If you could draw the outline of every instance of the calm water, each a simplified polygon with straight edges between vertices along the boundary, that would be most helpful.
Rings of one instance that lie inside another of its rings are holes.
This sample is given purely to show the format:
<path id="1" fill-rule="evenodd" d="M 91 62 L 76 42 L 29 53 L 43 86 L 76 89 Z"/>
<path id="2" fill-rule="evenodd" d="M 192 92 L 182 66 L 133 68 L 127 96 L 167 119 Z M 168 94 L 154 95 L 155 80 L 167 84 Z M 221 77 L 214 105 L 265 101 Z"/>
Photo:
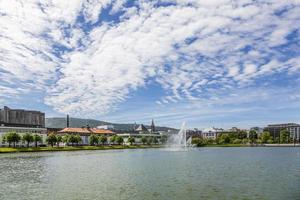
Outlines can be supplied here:
<path id="1" fill-rule="evenodd" d="M 18 200 L 41 199 L 70 200 L 99 199 L 103 200 L 126 199 L 151 200 L 160 199 L 164 200 L 235 199 L 300 199 L 300 148 L 202 148 L 184 152 L 174 152 L 161 149 L 94 151 L 10 154 L 0 154 L 0 199 L 14 199 Z"/>

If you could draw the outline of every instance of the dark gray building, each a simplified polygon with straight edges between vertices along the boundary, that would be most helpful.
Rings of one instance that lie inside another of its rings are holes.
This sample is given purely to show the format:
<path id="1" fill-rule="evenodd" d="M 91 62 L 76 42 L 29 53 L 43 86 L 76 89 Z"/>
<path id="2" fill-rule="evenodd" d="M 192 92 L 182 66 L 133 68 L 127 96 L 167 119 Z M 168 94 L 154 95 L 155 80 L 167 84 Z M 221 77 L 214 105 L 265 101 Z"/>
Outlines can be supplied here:
<path id="1" fill-rule="evenodd" d="M 280 137 L 280 131 L 286 129 L 284 130 L 288 130 L 290 133 L 290 137 L 296 140 L 296 141 L 300 141 L 300 125 L 295 123 L 286 123 L 282 124 L 273 124 L 269 125 L 263 129 L 266 131 L 269 131 L 271 135 L 273 138 Z"/>
<path id="2" fill-rule="evenodd" d="M 39 111 L 35 111 L 19 109 L 11 109 L 5 106 L 4 105 L 4 109 L 0 109 L 0 126 L 5 126 L 24 127 L 30 127 L 41 128 L 45 127 L 45 113 L 43 113 Z"/>

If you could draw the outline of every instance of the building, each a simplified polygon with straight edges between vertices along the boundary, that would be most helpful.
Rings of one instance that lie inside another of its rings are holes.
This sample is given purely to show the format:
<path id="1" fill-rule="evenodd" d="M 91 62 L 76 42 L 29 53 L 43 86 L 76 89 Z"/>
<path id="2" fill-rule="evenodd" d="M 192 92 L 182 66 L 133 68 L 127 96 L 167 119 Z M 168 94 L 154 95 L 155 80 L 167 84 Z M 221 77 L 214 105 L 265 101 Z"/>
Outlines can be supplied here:
<path id="1" fill-rule="evenodd" d="M 150 133 L 155 133 L 156 131 L 154 123 L 154 120 L 152 119 L 150 131 Z"/>
<path id="2" fill-rule="evenodd" d="M 89 138 L 92 134 L 99 135 L 103 135 L 107 137 L 110 137 L 115 134 L 113 131 L 109 130 L 94 128 L 85 127 L 81 128 L 73 128 L 67 127 L 62 130 L 57 132 L 57 134 L 65 135 L 68 134 L 80 135 L 82 141 L 81 144 L 86 145 L 90 144 L 89 143 Z"/>
<path id="3" fill-rule="evenodd" d="M 45 127 L 45 114 L 39 111 L 26 110 L 22 109 L 11 109 L 8 107 L 4 106 L 4 108 L 0 110 L 0 142 L 2 146 L 6 146 L 7 144 L 3 142 L 3 137 L 6 133 L 11 132 L 15 132 L 21 135 L 21 136 L 26 133 L 38 134 L 43 137 L 43 141 L 45 141 L 47 134 L 47 130 Z M 23 144 L 18 144 L 18 146 L 22 145 Z"/>
<path id="4" fill-rule="evenodd" d="M 142 124 L 141 124 L 135 129 L 135 133 L 136 132 L 139 134 L 150 134 L 150 131 Z"/>
<path id="5" fill-rule="evenodd" d="M 29 127 L 44 128 L 45 126 L 45 114 L 39 111 L 26 110 L 20 109 L 11 109 L 4 105 L 4 109 L 0 109 L 0 125 L 3 126 L 22 127 Z"/>
<path id="6" fill-rule="evenodd" d="M 202 131 L 202 137 L 208 139 L 216 139 L 218 135 L 219 134 L 223 132 L 223 129 L 212 127 L 208 128 L 207 128 Z"/>
<path id="7" fill-rule="evenodd" d="M 114 130 L 114 126 L 112 125 L 100 125 L 102 126 L 97 126 L 98 129 L 113 130 Z"/>
<path id="8" fill-rule="evenodd" d="M 299 142 L 300 140 L 300 124 L 292 123 L 285 123 L 283 124 L 273 124 L 269 125 L 265 128 L 264 129 L 265 131 L 269 131 L 271 136 L 274 138 L 280 138 L 280 131 L 285 129 L 289 131 L 290 133 L 290 138 L 293 138 L 294 140 Z"/>

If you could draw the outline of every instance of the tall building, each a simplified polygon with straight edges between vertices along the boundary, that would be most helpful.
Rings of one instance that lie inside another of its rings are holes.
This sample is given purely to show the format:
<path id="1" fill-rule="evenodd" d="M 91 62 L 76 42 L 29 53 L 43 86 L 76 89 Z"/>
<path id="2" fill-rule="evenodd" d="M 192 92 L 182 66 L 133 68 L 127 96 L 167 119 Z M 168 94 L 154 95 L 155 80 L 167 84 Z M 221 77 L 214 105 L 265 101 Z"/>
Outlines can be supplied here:
<path id="1" fill-rule="evenodd" d="M 292 138 L 298 141 L 300 140 L 300 124 L 292 123 L 286 123 L 284 124 L 273 124 L 269 125 L 263 130 L 268 131 L 269 131 L 271 136 L 273 136 L 273 138 L 279 138 L 280 136 L 280 131 L 285 129 L 289 131 L 290 133 L 290 138 Z"/>
<path id="2" fill-rule="evenodd" d="M 0 110 L 0 125 L 3 126 L 10 126 L 25 127 L 29 127 L 44 128 L 45 126 L 45 114 L 39 111 L 35 111 L 19 109 L 11 109 L 8 107 L 4 106 L 4 108 Z"/>
<path id="3" fill-rule="evenodd" d="M 22 135 L 22 134 L 27 133 L 38 134 L 42 136 L 45 141 L 47 130 L 45 127 L 45 114 L 39 111 L 26 110 L 22 109 L 11 109 L 5 106 L 4 105 L 4 109 L 0 109 L 0 145 L 6 145 L 2 137 L 5 134 L 9 132 L 16 132 Z"/>

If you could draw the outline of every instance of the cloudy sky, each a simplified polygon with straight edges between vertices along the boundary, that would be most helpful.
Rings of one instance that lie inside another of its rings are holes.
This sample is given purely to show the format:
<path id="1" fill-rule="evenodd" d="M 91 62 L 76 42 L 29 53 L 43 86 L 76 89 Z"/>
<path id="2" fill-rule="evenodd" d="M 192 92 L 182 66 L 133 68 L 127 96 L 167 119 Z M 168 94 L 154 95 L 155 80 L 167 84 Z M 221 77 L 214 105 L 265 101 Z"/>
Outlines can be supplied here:
<path id="1" fill-rule="evenodd" d="M 74 117 L 91 118 L 116 122 L 126 122 L 149 123 L 153 117 L 158 124 L 179 127 L 182 121 L 186 121 L 188 126 L 202 128 L 209 126 L 226 127 L 237 126 L 241 127 L 262 126 L 269 123 L 286 122 L 300 122 L 300 0 L 153 0 L 128 1 L 124 0 L 39 0 L 0 0 L 0 106 L 7 105 L 11 107 L 42 110 L 49 116 L 63 116 L 68 113 Z"/>

